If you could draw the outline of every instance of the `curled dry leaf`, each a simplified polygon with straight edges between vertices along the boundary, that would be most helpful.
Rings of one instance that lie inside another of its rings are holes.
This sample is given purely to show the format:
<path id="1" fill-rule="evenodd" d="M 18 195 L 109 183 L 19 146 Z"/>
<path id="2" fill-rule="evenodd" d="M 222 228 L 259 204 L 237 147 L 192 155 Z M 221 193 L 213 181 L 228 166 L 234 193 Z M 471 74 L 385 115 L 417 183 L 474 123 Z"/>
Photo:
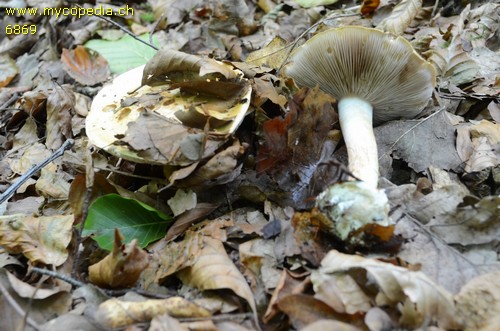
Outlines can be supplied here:
<path id="1" fill-rule="evenodd" d="M 449 244 L 456 244 L 464 246 L 485 244 L 495 242 L 500 236 L 500 207 L 500 196 L 488 196 L 473 204 L 467 204 L 463 203 L 452 212 L 433 218 L 428 225 L 432 231 Z"/>
<path id="2" fill-rule="evenodd" d="M 118 328 L 141 322 L 147 322 L 159 315 L 167 314 L 173 317 L 185 318 L 208 317 L 211 315 L 207 310 L 191 302 L 180 297 L 173 297 L 166 299 L 154 299 L 137 302 L 131 302 L 121 301 L 115 298 L 106 301 L 99 305 L 97 312 L 94 317 L 101 325 L 107 328 Z"/>
<path id="3" fill-rule="evenodd" d="M 134 286 L 142 272 L 148 265 L 148 255 L 145 251 L 138 247 L 136 238 L 128 244 L 124 245 L 122 242 L 124 238 L 120 233 L 118 229 L 115 229 L 115 240 L 112 251 L 104 259 L 89 267 L 89 280 L 93 283 L 101 287 L 113 288 Z"/>
<path id="4" fill-rule="evenodd" d="M 376 28 L 392 33 L 396 35 L 401 35 L 404 31 L 409 26 L 412 21 L 416 16 L 422 7 L 422 0 L 402 0 L 393 10 L 390 16 L 383 20 Z"/>
<path id="5" fill-rule="evenodd" d="M 107 80 L 110 74 L 110 70 L 106 59 L 96 52 L 80 45 L 73 50 L 63 49 L 61 57 L 61 61 L 64 69 L 68 74 L 80 84 L 92 86 Z"/>
<path id="6" fill-rule="evenodd" d="M 202 290 L 230 289 L 239 296 L 247 301 L 254 314 L 255 319 L 257 322 L 257 313 L 256 306 L 253 294 L 245 278 L 234 264 L 227 254 L 221 241 L 210 237 L 203 237 L 204 246 L 192 266 L 179 271 L 177 275 L 184 283 Z"/>
<path id="7" fill-rule="evenodd" d="M 19 71 L 15 61 L 11 59 L 8 55 L 1 55 L 0 58 L 0 88 L 7 86 L 18 73 Z"/>
<path id="8" fill-rule="evenodd" d="M 457 305 L 457 309 L 459 313 L 464 319 L 466 330 L 494 330 L 500 328 L 500 322 L 497 317 L 500 316 L 500 271 L 494 272 L 476 277 L 466 284 L 455 298 Z"/>
<path id="9" fill-rule="evenodd" d="M 264 48 L 253 52 L 248 55 L 245 62 L 249 64 L 261 66 L 266 66 L 277 70 L 283 65 L 290 50 L 287 46 L 287 42 L 279 36 L 275 36 Z"/>
<path id="10" fill-rule="evenodd" d="M 448 329 L 456 329 L 461 327 L 461 322 L 457 316 L 452 296 L 421 272 L 415 272 L 390 264 L 358 256 L 343 254 L 332 249 L 322 261 L 322 266 L 311 274 L 311 279 L 317 296 L 326 302 L 338 302 L 351 312 L 362 307 L 354 305 L 359 302 L 356 297 L 367 297 L 368 293 L 376 293 L 375 297 L 364 302 L 372 304 L 373 298 L 378 306 L 386 305 L 400 308 L 401 321 L 405 321 L 407 327 L 421 327 L 426 321 L 436 322 L 440 327 Z M 346 288 L 339 285 L 334 297 L 327 291 L 330 285 L 345 280 L 352 277 L 351 285 Z M 366 313 L 368 306 L 361 309 Z M 399 304 L 405 304 L 403 310 Z"/>
<path id="11" fill-rule="evenodd" d="M 463 44 L 460 36 L 455 36 L 448 46 L 443 48 L 436 48 L 432 50 L 428 61 L 433 64 L 441 80 L 440 84 L 441 88 L 447 88 L 451 85 L 458 86 L 470 83 L 476 79 L 480 69 L 478 64 L 476 62 L 468 53 L 464 51 Z"/>
<path id="12" fill-rule="evenodd" d="M 364 0 L 362 5 L 360 11 L 364 16 L 367 16 L 373 14 L 374 12 L 380 4 L 380 0 Z"/>
<path id="13" fill-rule="evenodd" d="M 68 252 L 66 248 L 71 240 L 73 220 L 73 215 L 64 215 L 44 216 L 38 217 L 23 215 L 0 216 L 0 244 L 9 252 L 15 254 L 21 253 L 29 259 L 31 263 L 43 263 L 49 265 L 59 266 L 65 262 L 68 256 Z"/>

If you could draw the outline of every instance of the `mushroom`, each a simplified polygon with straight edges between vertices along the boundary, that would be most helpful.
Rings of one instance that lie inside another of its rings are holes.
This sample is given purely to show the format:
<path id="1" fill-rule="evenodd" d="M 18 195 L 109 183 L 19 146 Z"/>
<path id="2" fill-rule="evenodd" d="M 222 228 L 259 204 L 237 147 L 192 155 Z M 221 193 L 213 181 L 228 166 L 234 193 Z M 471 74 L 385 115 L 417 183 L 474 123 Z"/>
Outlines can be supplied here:
<path id="1" fill-rule="evenodd" d="M 387 197 L 383 191 L 377 189 L 379 172 L 377 147 L 372 125 L 399 118 L 412 118 L 419 114 L 426 105 L 431 97 L 435 84 L 435 69 L 416 53 L 408 41 L 401 37 L 392 35 L 376 29 L 352 26 L 347 26 L 318 33 L 291 54 L 291 61 L 284 67 L 284 74 L 293 78 L 298 86 L 318 87 L 338 99 L 339 121 L 347 150 L 349 163 L 348 168 L 352 175 L 362 181 L 351 181 L 328 186 L 315 200 L 320 211 L 335 222 L 334 232 L 342 240 L 347 240 L 352 244 L 364 244 L 363 234 L 385 233 L 382 242 L 392 235 L 394 224 L 388 216 L 389 206 Z M 380 226 L 390 230 L 379 231 Z"/>
<path id="2" fill-rule="evenodd" d="M 347 149 L 350 171 L 355 177 L 364 181 L 372 187 L 377 187 L 379 174 L 377 148 L 372 125 L 399 118 L 414 118 L 427 105 L 435 85 L 435 68 L 415 52 L 409 42 L 400 36 L 395 36 L 376 29 L 353 26 L 347 26 L 318 33 L 291 54 L 291 60 L 285 67 L 284 74 L 292 78 L 300 86 L 314 87 L 318 85 L 325 92 L 329 93 L 337 99 L 340 125 Z"/>

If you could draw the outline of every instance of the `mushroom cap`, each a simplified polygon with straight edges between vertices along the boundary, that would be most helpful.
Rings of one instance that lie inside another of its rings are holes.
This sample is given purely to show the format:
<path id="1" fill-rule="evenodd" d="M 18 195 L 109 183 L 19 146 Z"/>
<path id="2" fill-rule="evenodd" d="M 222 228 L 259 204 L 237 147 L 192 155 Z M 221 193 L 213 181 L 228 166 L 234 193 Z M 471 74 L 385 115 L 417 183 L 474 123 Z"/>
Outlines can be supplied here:
<path id="1" fill-rule="evenodd" d="M 373 108 L 373 119 L 376 124 L 399 118 L 412 118 L 419 114 L 426 105 L 432 94 L 436 80 L 436 73 L 434 67 L 415 52 L 410 43 L 402 37 L 393 35 L 376 29 L 354 26 L 338 27 L 318 33 L 294 51 L 291 55 L 291 60 L 285 67 L 284 72 L 286 76 L 292 77 L 299 86 L 315 87 L 316 85 L 339 100 L 345 97 L 359 97 L 370 103 Z"/>

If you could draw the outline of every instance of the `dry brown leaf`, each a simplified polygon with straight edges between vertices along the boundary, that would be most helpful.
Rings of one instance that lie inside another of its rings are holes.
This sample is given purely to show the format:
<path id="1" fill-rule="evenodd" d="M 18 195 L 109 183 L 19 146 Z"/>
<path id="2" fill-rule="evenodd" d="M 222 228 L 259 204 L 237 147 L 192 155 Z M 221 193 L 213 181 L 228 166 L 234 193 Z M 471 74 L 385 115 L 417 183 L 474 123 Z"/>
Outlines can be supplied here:
<path id="1" fill-rule="evenodd" d="M 461 327 L 461 322 L 457 316 L 452 295 L 436 284 L 421 272 L 413 272 L 401 267 L 371 259 L 344 254 L 331 250 L 323 260 L 320 268 L 311 274 L 311 280 L 317 293 L 325 281 L 334 281 L 338 278 L 348 276 L 355 278 L 359 289 L 351 288 L 352 292 L 343 293 L 345 296 L 343 300 L 344 304 L 350 297 L 360 295 L 360 291 L 366 292 L 370 288 L 370 292 L 374 290 L 373 286 L 378 287 L 375 299 L 377 305 L 397 306 L 406 302 L 411 302 L 411 311 L 407 303 L 408 310 L 400 311 L 402 315 L 400 319 L 406 321 L 406 326 L 414 328 L 419 327 L 430 321 L 435 321 L 440 327 L 452 329 Z"/>
<path id="2" fill-rule="evenodd" d="M 409 166 L 417 172 L 422 172 L 431 166 L 447 170 L 451 169 L 458 170 L 463 166 L 463 162 L 456 150 L 455 143 L 455 129 L 445 111 L 441 111 L 421 120 L 411 120 L 397 121 L 389 122 L 374 129 L 375 135 L 377 141 L 381 176 L 390 178 L 391 165 L 392 161 L 391 154 L 397 158 L 402 159 L 407 162 Z"/>
<path id="3" fill-rule="evenodd" d="M 69 182 L 69 178 L 66 178 L 59 167 L 52 163 L 45 167 L 41 170 L 41 174 L 36 183 L 35 187 L 37 191 L 41 196 L 54 198 L 57 199 L 67 199 L 68 197 L 70 186 Z"/>
<path id="4" fill-rule="evenodd" d="M 422 0 L 402 0 L 392 11 L 391 15 L 378 24 L 376 28 L 392 33 L 396 35 L 401 35 L 410 24 L 416 16 L 422 7 Z"/>
<path id="5" fill-rule="evenodd" d="M 473 58 L 468 53 L 464 51 L 463 43 L 459 36 L 455 36 L 449 45 L 443 48 L 435 48 L 431 51 L 431 55 L 428 60 L 436 68 L 440 81 L 440 87 L 443 88 L 451 88 L 473 82 L 478 76 L 479 70 L 479 66 Z"/>
<path id="6" fill-rule="evenodd" d="M 8 251 L 15 254 L 21 253 L 27 257 L 31 263 L 42 263 L 50 265 L 58 266 L 65 262 L 68 256 L 68 252 L 66 248 L 70 242 L 72 235 L 73 215 L 64 215 L 44 216 L 38 217 L 23 215 L 0 216 L 0 244 Z"/>
<path id="7" fill-rule="evenodd" d="M 261 66 L 266 66 L 278 70 L 282 66 L 286 59 L 290 51 L 285 40 L 279 36 L 275 36 L 264 48 L 253 52 L 249 54 L 245 61 L 245 62 L 249 64 Z"/>
<path id="8" fill-rule="evenodd" d="M 57 85 L 54 89 L 48 93 L 46 109 L 47 113 L 46 132 L 47 136 L 45 145 L 51 150 L 55 150 L 61 146 L 65 140 L 72 137 L 71 119 L 76 100 L 71 86 L 67 85 L 61 86 Z"/>
<path id="9" fill-rule="evenodd" d="M 31 169 L 36 164 L 40 163 L 51 155 L 51 154 L 43 144 L 35 143 L 30 145 L 26 148 L 19 150 L 18 155 L 13 156 L 7 160 L 11 169 L 14 173 L 22 175 Z"/>
<path id="10" fill-rule="evenodd" d="M 318 320 L 327 319 L 332 319 L 346 322 L 349 321 L 349 316 L 335 312 L 332 308 L 323 302 L 311 296 L 302 294 L 293 294 L 285 297 L 278 301 L 278 306 L 280 310 L 287 314 L 291 321 L 293 326 L 297 329 L 301 329 L 306 326 Z"/>
<path id="11" fill-rule="evenodd" d="M 320 320 L 314 322 L 301 329 L 301 331 L 322 331 L 326 330 L 345 331 L 361 331 L 362 329 L 349 324 L 333 320 L 320 319 Z"/>
<path id="12" fill-rule="evenodd" d="M 89 266 L 89 280 L 98 286 L 110 288 L 129 287 L 134 286 L 143 271 L 148 265 L 149 261 L 148 254 L 138 246 L 136 238 L 126 245 L 122 243 L 123 238 L 118 229 L 115 229 L 115 239 L 112 251 L 104 259 L 93 265 Z"/>
<path id="13" fill-rule="evenodd" d="M 94 317 L 98 323 L 107 328 L 118 328 L 128 326 L 137 323 L 149 321 L 158 315 L 167 314 L 173 317 L 181 317 L 185 318 L 194 317 L 208 317 L 212 314 L 205 309 L 191 302 L 180 297 L 172 297 L 167 299 L 153 299 L 136 302 L 121 301 L 115 298 L 110 299 L 100 304 Z"/>
<path id="14" fill-rule="evenodd" d="M 380 4 L 380 0 L 363 0 L 360 11 L 363 14 L 361 15 L 367 16 L 373 14 Z"/>
<path id="15" fill-rule="evenodd" d="M 457 309 L 460 315 L 464 318 L 465 326 L 467 331 L 478 330 L 496 330 L 500 325 L 498 318 L 500 315 L 500 271 L 497 271 L 476 277 L 466 284 L 461 290 L 459 294 L 454 297 L 457 303 Z"/>
<path id="16" fill-rule="evenodd" d="M 488 196 L 473 204 L 462 204 L 452 212 L 438 217 L 434 217 L 428 225 L 432 231 L 449 244 L 457 244 L 463 246 L 484 244 L 496 242 L 500 236 L 500 207 L 500 197 L 496 196 Z"/>
<path id="17" fill-rule="evenodd" d="M 264 316 L 263 321 L 268 324 L 279 312 L 278 305 L 279 300 L 291 294 L 299 294 L 304 293 L 307 287 L 310 286 L 310 281 L 308 277 L 309 273 L 303 274 L 297 274 L 292 272 L 287 269 L 284 269 L 281 274 L 280 278 L 273 293 Z"/>
<path id="18" fill-rule="evenodd" d="M 7 86 L 18 73 L 19 71 L 15 61 L 11 59 L 8 55 L 4 54 L 0 54 L 0 88 Z"/>
<path id="19" fill-rule="evenodd" d="M 227 254 L 221 241 L 210 237 L 203 237 L 204 245 L 192 266 L 179 271 L 177 275 L 184 283 L 202 290 L 230 289 L 239 296 L 247 301 L 254 314 L 255 319 L 257 322 L 257 313 L 256 306 L 253 294 L 245 278 L 234 264 Z"/>
<path id="20" fill-rule="evenodd" d="M 107 60 L 96 52 L 80 45 L 78 45 L 74 50 L 63 49 L 61 57 L 61 61 L 66 72 L 80 84 L 92 86 L 107 80 L 110 75 L 110 71 Z"/>

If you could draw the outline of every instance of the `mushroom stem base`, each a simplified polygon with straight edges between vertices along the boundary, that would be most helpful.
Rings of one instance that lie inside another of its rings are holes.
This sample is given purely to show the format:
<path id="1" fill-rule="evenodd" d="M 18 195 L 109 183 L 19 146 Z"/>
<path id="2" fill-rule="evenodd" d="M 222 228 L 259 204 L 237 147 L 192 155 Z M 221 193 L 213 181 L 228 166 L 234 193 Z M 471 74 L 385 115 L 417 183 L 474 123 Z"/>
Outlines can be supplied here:
<path id="1" fill-rule="evenodd" d="M 339 111 L 339 119 L 343 136 L 347 149 L 349 164 L 348 168 L 353 175 L 367 183 L 371 187 L 376 188 L 378 184 L 379 169 L 378 168 L 378 153 L 372 125 L 373 111 L 372 106 L 366 101 L 360 98 L 354 97 L 341 98 L 338 105 Z"/>

